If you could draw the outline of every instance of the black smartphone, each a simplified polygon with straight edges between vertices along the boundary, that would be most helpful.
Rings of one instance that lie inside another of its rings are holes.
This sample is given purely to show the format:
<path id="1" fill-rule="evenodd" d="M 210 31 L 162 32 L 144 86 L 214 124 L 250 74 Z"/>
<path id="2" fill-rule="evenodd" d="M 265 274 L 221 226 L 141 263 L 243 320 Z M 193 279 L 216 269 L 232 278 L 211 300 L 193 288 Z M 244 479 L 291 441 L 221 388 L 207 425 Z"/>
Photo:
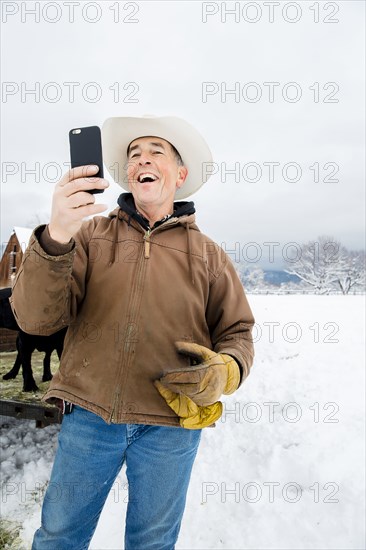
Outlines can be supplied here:
<path id="1" fill-rule="evenodd" d="M 98 177 L 103 178 L 103 160 L 102 155 L 101 132 L 99 126 L 91 126 L 89 127 L 77 128 L 71 129 L 69 133 L 71 168 L 80 166 L 93 164 L 99 166 L 99 171 L 91 177 Z M 91 189 L 87 191 L 94 194 L 104 192 L 104 189 Z"/>

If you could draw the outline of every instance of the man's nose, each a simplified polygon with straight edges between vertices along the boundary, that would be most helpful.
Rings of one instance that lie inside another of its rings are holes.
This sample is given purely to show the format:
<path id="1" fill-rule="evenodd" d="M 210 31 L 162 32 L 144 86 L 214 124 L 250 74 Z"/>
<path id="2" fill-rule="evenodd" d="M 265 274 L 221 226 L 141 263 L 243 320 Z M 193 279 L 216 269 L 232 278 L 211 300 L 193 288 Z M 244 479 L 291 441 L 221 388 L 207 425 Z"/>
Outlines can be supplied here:
<path id="1" fill-rule="evenodd" d="M 150 156 L 146 153 L 142 153 L 140 154 L 139 163 L 140 165 L 151 164 Z"/>

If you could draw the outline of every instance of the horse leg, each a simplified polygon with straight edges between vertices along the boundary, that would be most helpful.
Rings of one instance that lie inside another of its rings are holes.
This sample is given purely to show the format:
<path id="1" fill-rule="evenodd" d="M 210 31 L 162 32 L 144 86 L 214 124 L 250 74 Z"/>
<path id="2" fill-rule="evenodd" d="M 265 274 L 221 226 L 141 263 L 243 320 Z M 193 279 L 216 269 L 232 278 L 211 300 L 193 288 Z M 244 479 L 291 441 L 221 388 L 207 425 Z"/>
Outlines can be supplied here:
<path id="1" fill-rule="evenodd" d="M 19 336 L 18 335 L 16 343 L 17 349 L 17 354 L 15 362 L 11 370 L 3 376 L 4 381 L 5 380 L 14 379 L 18 374 L 22 363 L 21 358 L 21 353 L 19 349 L 19 345 L 18 340 Z"/>
<path id="2" fill-rule="evenodd" d="M 33 376 L 31 364 L 31 356 L 34 350 L 27 349 L 27 351 L 23 350 L 22 358 L 23 372 L 23 392 L 30 392 L 37 391 L 38 388 L 34 379 Z"/>
<path id="3" fill-rule="evenodd" d="M 2 377 L 4 381 L 5 380 L 14 379 L 18 375 L 21 365 L 21 360 L 19 352 L 18 353 L 15 362 L 11 370 Z"/>
<path id="4" fill-rule="evenodd" d="M 46 351 L 43 363 L 44 369 L 42 380 L 43 382 L 48 381 L 52 379 L 52 375 L 50 367 L 50 363 L 51 351 Z"/>
<path id="5" fill-rule="evenodd" d="M 21 358 L 20 342 L 20 338 L 19 333 L 16 340 L 17 356 L 15 362 L 11 370 L 3 376 L 4 381 L 5 380 L 14 379 L 18 374 L 22 363 Z"/>

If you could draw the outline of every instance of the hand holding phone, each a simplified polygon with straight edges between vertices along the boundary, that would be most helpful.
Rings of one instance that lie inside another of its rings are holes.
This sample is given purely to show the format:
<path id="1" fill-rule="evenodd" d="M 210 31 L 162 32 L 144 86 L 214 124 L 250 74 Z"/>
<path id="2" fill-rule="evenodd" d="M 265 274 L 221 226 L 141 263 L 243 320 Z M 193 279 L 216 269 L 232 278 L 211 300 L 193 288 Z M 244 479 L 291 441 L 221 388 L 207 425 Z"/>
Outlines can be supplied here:
<path id="1" fill-rule="evenodd" d="M 70 240 L 80 228 L 85 217 L 101 213 L 107 209 L 109 205 L 103 204 L 95 204 L 95 195 L 87 191 L 90 189 L 90 178 L 95 176 L 100 167 L 91 165 L 92 166 L 82 166 L 73 168 L 64 174 L 55 187 L 52 203 L 51 217 L 48 228 L 51 238 L 60 243 L 68 243 Z M 95 178 L 93 184 L 98 189 L 103 190 L 109 186 L 108 181 L 102 178 Z"/>
<path id="2" fill-rule="evenodd" d="M 81 131 L 74 133 L 72 129 L 69 134 L 70 140 L 71 163 L 72 168 L 64 174 L 55 187 L 52 203 L 51 218 L 48 227 L 51 238 L 61 243 L 68 243 L 73 236 L 80 228 L 85 217 L 103 212 L 109 207 L 105 204 L 95 204 L 95 198 L 94 193 L 102 193 L 109 185 L 108 181 L 103 178 L 103 168 L 100 129 L 96 127 L 74 129 Z"/>

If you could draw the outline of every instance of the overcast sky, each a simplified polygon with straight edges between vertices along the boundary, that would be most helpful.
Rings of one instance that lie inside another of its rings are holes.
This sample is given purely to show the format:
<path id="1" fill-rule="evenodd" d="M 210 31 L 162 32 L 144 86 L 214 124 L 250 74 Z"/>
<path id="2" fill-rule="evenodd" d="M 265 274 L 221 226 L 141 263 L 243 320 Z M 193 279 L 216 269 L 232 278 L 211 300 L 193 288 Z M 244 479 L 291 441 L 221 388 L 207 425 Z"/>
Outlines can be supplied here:
<path id="1" fill-rule="evenodd" d="M 187 119 L 206 137 L 217 165 L 217 172 L 193 197 L 197 211 L 197 222 L 201 230 L 229 250 L 235 249 L 241 260 L 251 260 L 257 255 L 263 267 L 281 267 L 290 242 L 302 243 L 324 234 L 334 236 L 349 248 L 364 249 L 364 204 L 365 200 L 364 117 L 364 33 L 365 5 L 363 1 L 309 2 L 172 2 L 2 2 L 2 127 L 1 242 L 7 242 L 13 227 L 48 222 L 53 187 L 69 161 L 68 131 L 78 126 L 102 125 L 107 117 L 149 114 L 179 116 Z M 121 189 L 108 177 L 112 184 L 100 202 L 107 202 L 113 210 Z M 270 246 L 263 243 L 275 243 L 275 262 L 270 261 Z M 236 13 L 224 13 L 226 9 L 237 8 Z M 239 173 L 224 173 L 236 167 Z M 37 174 L 26 172 L 36 168 Z M 273 178 L 269 167 L 274 166 Z"/>

